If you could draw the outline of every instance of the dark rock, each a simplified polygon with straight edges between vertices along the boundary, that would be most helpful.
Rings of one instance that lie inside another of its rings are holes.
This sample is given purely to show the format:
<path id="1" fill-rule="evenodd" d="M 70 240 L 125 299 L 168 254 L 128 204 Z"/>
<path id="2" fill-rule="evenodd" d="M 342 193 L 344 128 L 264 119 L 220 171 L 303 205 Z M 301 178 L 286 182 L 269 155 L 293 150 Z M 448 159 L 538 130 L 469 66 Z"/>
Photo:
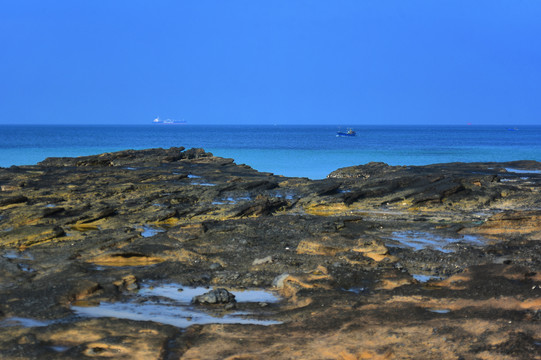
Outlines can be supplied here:
<path id="1" fill-rule="evenodd" d="M 73 288 L 74 292 L 68 297 L 68 301 L 74 301 L 81 300 L 93 295 L 97 292 L 102 289 L 99 283 L 93 281 L 87 280 L 82 280 Z"/>
<path id="2" fill-rule="evenodd" d="M 42 215 L 44 217 L 49 217 L 60 214 L 61 213 L 65 211 L 66 210 L 62 207 L 50 207 L 44 209 Z"/>
<path id="3" fill-rule="evenodd" d="M 185 159 L 191 160 L 196 159 L 212 157 L 212 154 L 206 152 L 202 149 L 192 149 L 184 151 L 185 147 L 174 147 L 167 149 L 160 148 L 141 150 L 125 150 L 117 152 L 101 154 L 97 156 L 84 156 L 73 158 L 60 158 L 54 157 L 48 158 L 38 164 L 42 166 L 51 167 L 67 167 L 71 166 L 80 167 L 102 167 L 144 165 L 154 165 L 161 162 L 168 163 L 178 161 Z"/>
<path id="4" fill-rule="evenodd" d="M 115 215 L 116 212 L 114 208 L 106 206 L 106 207 L 99 208 L 94 210 L 89 214 L 88 214 L 81 218 L 81 223 L 88 223 L 92 222 L 108 217 Z"/>
<path id="5" fill-rule="evenodd" d="M 281 199 L 275 199 L 264 198 L 262 199 L 257 199 L 253 202 L 242 205 L 236 208 L 235 213 L 235 217 L 260 216 L 269 215 L 280 209 L 288 206 L 288 201 Z"/>
<path id="6" fill-rule="evenodd" d="M 334 171 L 329 174 L 326 178 L 357 178 L 366 179 L 372 177 L 370 176 L 379 175 L 385 172 L 393 171 L 397 169 L 404 168 L 400 166 L 391 166 L 385 163 L 381 162 L 371 162 L 365 165 L 342 168 Z"/>
<path id="7" fill-rule="evenodd" d="M 316 196 L 326 196 L 333 195 L 338 193 L 341 185 L 340 183 L 329 183 L 331 184 L 319 182 L 322 185 L 320 185 L 314 189 Z"/>
<path id="8" fill-rule="evenodd" d="M 203 149 L 199 148 L 194 148 L 187 150 L 182 153 L 182 159 L 197 159 L 201 158 L 212 157 L 212 154 L 210 153 L 205 152 Z"/>
<path id="9" fill-rule="evenodd" d="M 28 201 L 28 198 L 24 196 L 20 195 L 19 196 L 15 196 L 3 198 L 0 198 L 0 206 L 12 205 L 13 204 L 23 203 Z"/>
<path id="10" fill-rule="evenodd" d="M 0 232 L 0 242 L 12 245 L 22 245 L 26 246 L 57 238 L 66 235 L 62 227 L 51 225 L 36 225 L 32 226 L 22 226 L 9 231 Z"/>
<path id="11" fill-rule="evenodd" d="M 217 288 L 199 296 L 195 296 L 192 300 L 193 303 L 198 304 L 227 304 L 236 302 L 235 295 L 231 294 L 230 292 L 223 288 Z"/>
<path id="12" fill-rule="evenodd" d="M 264 180 L 259 180 L 261 181 L 253 181 L 245 183 L 240 183 L 238 187 L 243 190 L 270 190 L 275 188 L 278 186 L 276 182 Z"/>

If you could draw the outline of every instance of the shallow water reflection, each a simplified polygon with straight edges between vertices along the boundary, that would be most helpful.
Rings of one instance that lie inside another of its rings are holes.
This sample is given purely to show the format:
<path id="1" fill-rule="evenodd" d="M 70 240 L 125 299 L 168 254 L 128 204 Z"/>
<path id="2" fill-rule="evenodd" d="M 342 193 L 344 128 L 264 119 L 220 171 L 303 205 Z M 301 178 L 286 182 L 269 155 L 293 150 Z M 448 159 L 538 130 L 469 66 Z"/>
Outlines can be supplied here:
<path id="1" fill-rule="evenodd" d="M 193 297 L 206 293 L 210 289 L 203 287 L 184 287 L 174 284 L 166 284 L 158 286 L 143 285 L 141 289 L 135 297 L 128 302 L 105 303 L 93 307 L 71 306 L 77 315 L 92 317 L 111 317 L 143 321 L 152 321 L 184 328 L 196 324 L 210 324 L 214 323 L 229 324 L 245 324 L 268 325 L 278 324 L 282 322 L 271 320 L 261 320 L 248 317 L 255 314 L 244 311 L 236 311 L 219 314 L 205 311 L 214 307 L 197 306 L 190 303 Z M 232 291 L 238 303 L 248 302 L 269 303 L 281 300 L 272 293 L 261 290 L 247 290 L 245 291 Z"/>
<path id="2" fill-rule="evenodd" d="M 435 313 L 441 314 L 445 314 L 450 313 L 451 310 L 447 309 L 428 309 L 428 311 Z"/>
<path id="3" fill-rule="evenodd" d="M 288 200 L 293 200 L 296 196 L 297 195 L 293 193 L 288 191 L 271 191 L 269 195 L 276 198 L 280 198 Z"/>
<path id="4" fill-rule="evenodd" d="M 141 232 L 141 236 L 146 237 L 151 237 L 159 233 L 164 232 L 166 231 L 162 229 L 158 229 L 147 226 L 143 226 L 143 231 Z"/>
<path id="5" fill-rule="evenodd" d="M 388 243 L 387 246 L 394 247 L 410 248 L 416 251 L 428 248 L 440 251 L 444 253 L 449 253 L 455 251 L 451 248 L 449 248 L 450 245 L 458 243 L 466 243 L 470 245 L 475 245 L 479 246 L 484 244 L 479 237 L 467 235 L 457 238 L 444 237 L 425 232 L 411 231 L 407 231 L 403 232 L 393 232 L 391 240 L 398 242 L 399 244 Z"/>
<path id="6" fill-rule="evenodd" d="M 239 197 L 229 197 L 223 198 L 219 200 L 212 202 L 212 204 L 217 205 L 232 204 L 236 204 L 241 201 L 249 201 L 253 199 L 249 196 L 241 196 Z"/>
<path id="7" fill-rule="evenodd" d="M 365 287 L 355 287 L 353 288 L 343 288 L 342 290 L 349 292 L 351 292 L 356 294 L 360 294 L 368 289 L 364 288 Z"/>
<path id="8" fill-rule="evenodd" d="M 32 255 L 30 253 L 17 251 L 15 250 L 8 250 L 2 255 L 4 258 L 11 259 L 28 260 L 32 260 L 34 259 Z"/>
<path id="9" fill-rule="evenodd" d="M 49 348 L 57 352 L 64 352 L 70 349 L 70 347 L 66 346 L 49 346 Z"/>
<path id="10" fill-rule="evenodd" d="M 527 173 L 533 174 L 537 174 L 541 173 L 541 170 L 528 170 L 509 168 L 504 169 L 508 172 L 511 172 L 521 174 L 529 174 Z"/>
<path id="11" fill-rule="evenodd" d="M 191 185 L 206 186 L 216 186 L 216 184 L 212 183 L 206 183 L 200 182 L 202 183 L 196 182 L 192 182 Z"/>
<path id="12" fill-rule="evenodd" d="M 412 277 L 416 280 L 422 283 L 429 282 L 427 281 L 434 280 L 440 280 L 443 278 L 436 276 L 427 275 L 417 274 L 412 274 Z"/>
<path id="13" fill-rule="evenodd" d="M 29 318 L 17 317 L 10 317 L 0 321 L 0 327 L 20 326 L 25 327 L 44 327 L 49 325 L 53 323 L 53 321 L 43 321 Z"/>

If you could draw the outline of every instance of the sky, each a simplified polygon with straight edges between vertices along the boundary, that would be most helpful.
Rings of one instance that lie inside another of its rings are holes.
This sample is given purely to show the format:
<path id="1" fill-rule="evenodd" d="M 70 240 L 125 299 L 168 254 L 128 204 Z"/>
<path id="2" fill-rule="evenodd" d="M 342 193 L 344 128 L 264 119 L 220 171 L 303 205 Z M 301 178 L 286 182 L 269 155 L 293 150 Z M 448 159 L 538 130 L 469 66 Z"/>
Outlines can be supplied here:
<path id="1" fill-rule="evenodd" d="M 332 0 L 153 0 L 0 0 L 0 124 L 150 124 L 155 117 L 186 120 L 188 124 L 246 124 L 365 125 L 410 124 L 541 125 L 541 0 L 424 0 Z"/>

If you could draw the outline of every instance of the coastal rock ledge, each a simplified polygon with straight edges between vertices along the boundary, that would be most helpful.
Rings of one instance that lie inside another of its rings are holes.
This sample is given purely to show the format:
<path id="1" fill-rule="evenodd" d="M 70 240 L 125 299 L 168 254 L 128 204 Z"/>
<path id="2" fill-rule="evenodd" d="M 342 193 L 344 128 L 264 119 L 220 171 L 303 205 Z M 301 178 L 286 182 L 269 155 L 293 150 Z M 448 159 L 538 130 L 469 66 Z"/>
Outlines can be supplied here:
<path id="1" fill-rule="evenodd" d="M 158 359 L 541 359 L 541 162 L 523 161 L 500 163 L 454 163 L 419 166 L 391 166 L 378 162 L 335 170 L 324 180 L 286 177 L 258 171 L 199 149 L 172 148 L 166 149 L 131 150 L 74 158 L 49 158 L 36 165 L 0 168 L 0 359 L 70 359 L 91 358 Z"/>

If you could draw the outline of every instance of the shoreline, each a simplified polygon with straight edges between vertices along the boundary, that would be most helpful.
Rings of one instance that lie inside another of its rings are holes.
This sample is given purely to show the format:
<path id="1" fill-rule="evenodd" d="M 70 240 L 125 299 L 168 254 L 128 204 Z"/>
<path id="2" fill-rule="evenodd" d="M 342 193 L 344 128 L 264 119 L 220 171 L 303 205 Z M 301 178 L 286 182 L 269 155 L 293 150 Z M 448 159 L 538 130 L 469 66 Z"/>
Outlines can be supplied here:
<path id="1" fill-rule="evenodd" d="M 470 358 L 474 357 L 529 358 L 540 349 L 541 280 L 541 162 L 531 161 L 492 163 L 449 163 L 420 166 L 392 166 L 376 162 L 334 170 L 327 179 L 314 180 L 263 173 L 199 149 L 170 148 L 122 151 L 74 158 L 49 158 L 35 165 L 0 168 L 0 358 L 77 358 L 83 356 L 99 356 L 155 358 L 219 358 L 251 356 L 255 358 Z M 202 294 L 198 289 L 226 289 L 237 297 L 214 305 L 193 303 L 177 294 Z M 175 321 L 167 321 L 144 306 L 152 306 Z"/>
<path id="2" fill-rule="evenodd" d="M 358 136 L 350 138 L 336 138 L 337 126 L 294 127 L 275 126 L 265 127 L 191 126 L 178 127 L 106 127 L 102 126 L 86 127 L 21 127 L 0 131 L 0 166 L 36 164 L 47 157 L 58 156 L 88 156 L 99 153 L 136 148 L 141 149 L 182 145 L 188 148 L 201 147 L 219 156 L 233 158 L 238 163 L 245 163 L 258 170 L 277 174 L 321 179 L 338 168 L 377 161 L 395 165 L 424 165 L 449 162 L 512 161 L 527 159 L 541 161 L 541 127 L 522 128 L 517 131 L 508 131 L 502 127 L 425 127 L 367 126 L 355 127 Z"/>

